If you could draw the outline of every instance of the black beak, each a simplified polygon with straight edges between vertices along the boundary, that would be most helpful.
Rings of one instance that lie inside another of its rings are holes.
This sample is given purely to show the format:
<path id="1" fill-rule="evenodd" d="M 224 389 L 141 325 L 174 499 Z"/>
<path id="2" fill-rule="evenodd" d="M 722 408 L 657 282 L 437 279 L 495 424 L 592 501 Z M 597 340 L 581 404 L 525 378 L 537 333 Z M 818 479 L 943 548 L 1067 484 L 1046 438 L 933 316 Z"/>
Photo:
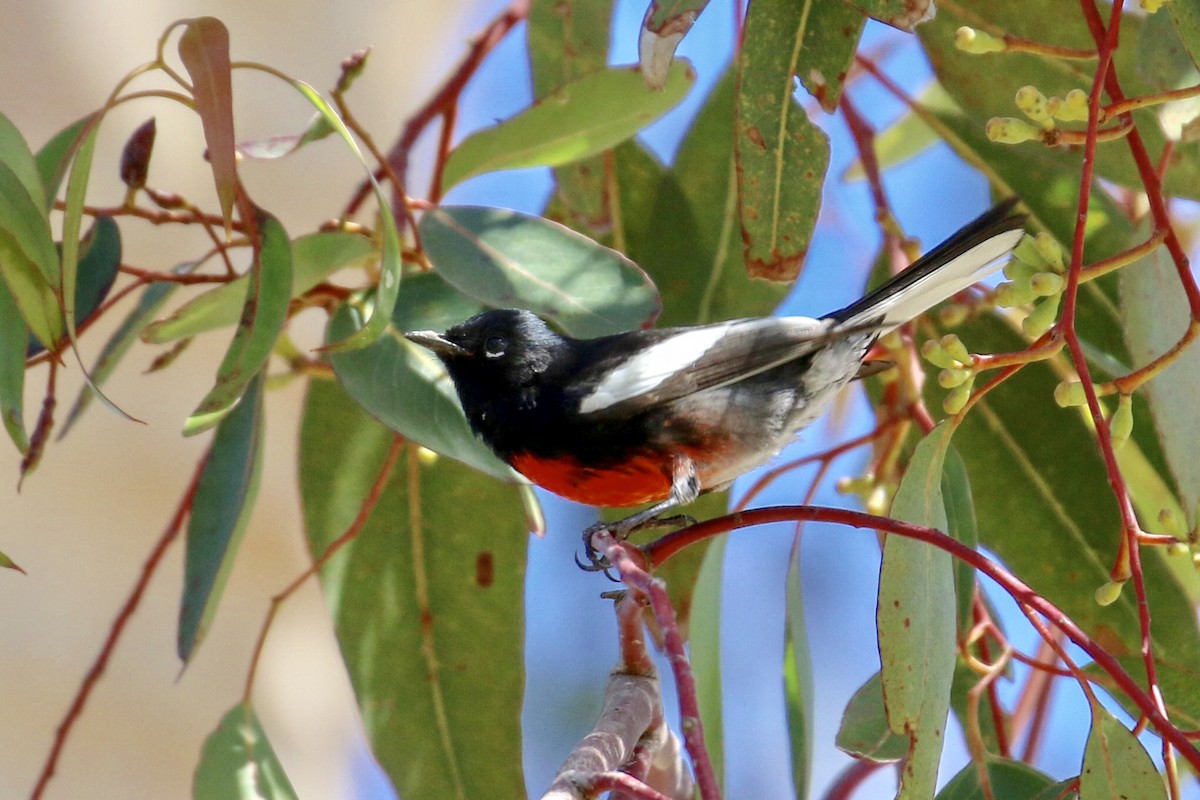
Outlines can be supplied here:
<path id="1" fill-rule="evenodd" d="M 436 355 L 443 358 L 463 356 L 467 354 L 467 350 L 458 344 L 433 331 L 411 331 L 404 334 L 405 338 L 432 351 Z"/>

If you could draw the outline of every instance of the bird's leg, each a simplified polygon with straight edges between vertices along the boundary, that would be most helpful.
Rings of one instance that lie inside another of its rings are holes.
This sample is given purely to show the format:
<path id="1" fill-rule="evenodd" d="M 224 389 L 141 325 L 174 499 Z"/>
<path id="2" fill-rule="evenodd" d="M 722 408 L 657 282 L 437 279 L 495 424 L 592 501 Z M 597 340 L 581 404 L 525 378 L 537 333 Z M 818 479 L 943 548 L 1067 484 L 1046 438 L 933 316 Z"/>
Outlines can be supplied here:
<path id="1" fill-rule="evenodd" d="M 591 543 L 593 535 L 601 531 L 606 531 L 619 541 L 623 541 L 635 532 L 649 528 L 692 524 L 696 521 L 688 515 L 661 516 L 665 511 L 690 503 L 700 495 L 701 487 L 695 464 L 691 459 L 684 456 L 678 456 L 673 460 L 671 493 L 666 499 L 650 507 L 615 522 L 600 522 L 588 527 L 583 534 L 584 547 L 587 564 L 576 559 L 582 568 L 589 571 L 607 570 L 608 564 Z"/>

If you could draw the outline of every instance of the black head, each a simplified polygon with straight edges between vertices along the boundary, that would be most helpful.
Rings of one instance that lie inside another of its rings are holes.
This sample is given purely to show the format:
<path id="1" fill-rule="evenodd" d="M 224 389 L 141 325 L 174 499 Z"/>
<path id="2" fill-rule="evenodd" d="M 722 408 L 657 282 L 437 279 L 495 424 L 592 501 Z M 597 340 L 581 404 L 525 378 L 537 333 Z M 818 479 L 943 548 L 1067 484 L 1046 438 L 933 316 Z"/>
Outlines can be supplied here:
<path id="1" fill-rule="evenodd" d="M 446 366 L 469 418 L 499 403 L 516 402 L 526 404 L 536 401 L 536 391 L 557 357 L 562 359 L 570 349 L 569 340 L 555 332 L 541 319 L 530 311 L 506 309 L 484 312 L 440 334 L 430 331 L 406 332 L 406 338 L 433 351 Z"/>

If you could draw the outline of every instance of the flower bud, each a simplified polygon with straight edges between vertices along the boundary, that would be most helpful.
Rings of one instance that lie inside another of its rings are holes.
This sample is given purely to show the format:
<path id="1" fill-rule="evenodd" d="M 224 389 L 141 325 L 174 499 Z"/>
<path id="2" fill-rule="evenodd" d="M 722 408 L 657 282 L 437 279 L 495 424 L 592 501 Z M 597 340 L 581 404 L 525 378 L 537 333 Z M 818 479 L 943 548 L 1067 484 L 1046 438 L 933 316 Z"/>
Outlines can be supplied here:
<path id="1" fill-rule="evenodd" d="M 962 51 L 973 54 L 980 54 L 1005 51 L 1008 47 L 1003 40 L 992 36 L 986 32 L 966 26 L 962 26 L 956 31 L 955 40 L 955 46 Z"/>
<path id="2" fill-rule="evenodd" d="M 989 140 L 1004 144 L 1017 144 L 1033 140 L 1040 140 L 1044 137 L 1042 130 L 1021 119 L 1006 117 L 994 117 L 988 121 L 985 127 L 985 133 Z"/>

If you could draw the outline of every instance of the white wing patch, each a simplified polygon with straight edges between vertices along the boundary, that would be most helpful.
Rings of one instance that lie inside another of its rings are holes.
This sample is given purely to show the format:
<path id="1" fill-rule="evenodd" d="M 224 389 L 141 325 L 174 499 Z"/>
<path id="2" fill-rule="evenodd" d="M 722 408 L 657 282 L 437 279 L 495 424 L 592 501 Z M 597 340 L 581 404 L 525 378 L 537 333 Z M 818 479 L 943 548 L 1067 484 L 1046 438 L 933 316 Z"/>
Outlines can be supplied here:
<path id="1" fill-rule="evenodd" d="M 651 391 L 678 373 L 692 366 L 725 335 L 734 324 L 755 324 L 758 320 L 743 320 L 682 331 L 647 348 L 605 376 L 590 394 L 583 398 L 579 408 L 580 414 L 596 412 Z"/>

